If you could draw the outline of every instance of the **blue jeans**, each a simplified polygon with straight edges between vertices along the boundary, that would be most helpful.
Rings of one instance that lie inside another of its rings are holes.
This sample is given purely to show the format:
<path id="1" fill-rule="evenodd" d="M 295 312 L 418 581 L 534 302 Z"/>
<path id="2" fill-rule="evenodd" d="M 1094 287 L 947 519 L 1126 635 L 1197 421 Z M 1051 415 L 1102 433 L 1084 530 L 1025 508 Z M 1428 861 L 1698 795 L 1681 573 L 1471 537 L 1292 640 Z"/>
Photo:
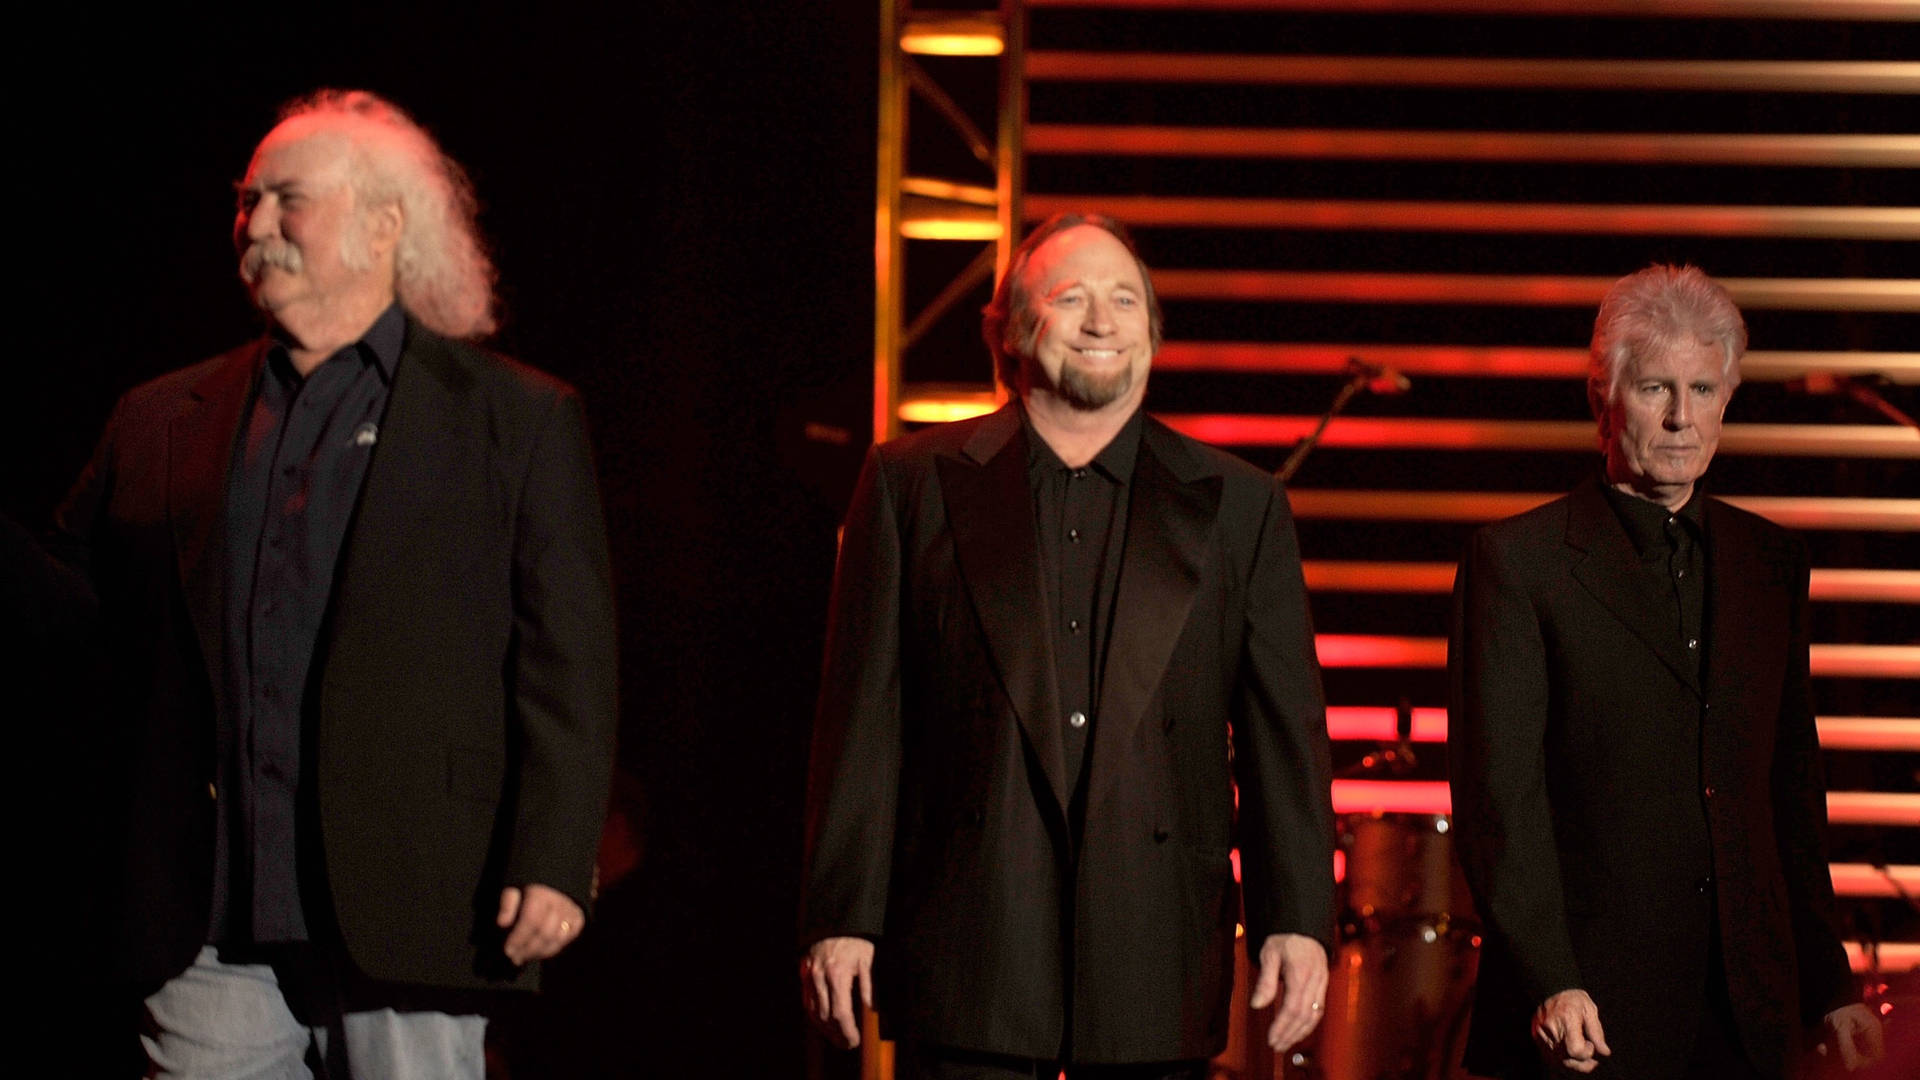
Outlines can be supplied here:
<path id="1" fill-rule="evenodd" d="M 273 963 L 226 963 L 214 946 L 206 946 L 190 967 L 145 1000 L 146 1025 L 141 1037 L 153 1077 L 175 1080 L 362 1080 L 483 1080 L 485 1017 L 419 1010 L 302 1008 L 299 1016 Z"/>

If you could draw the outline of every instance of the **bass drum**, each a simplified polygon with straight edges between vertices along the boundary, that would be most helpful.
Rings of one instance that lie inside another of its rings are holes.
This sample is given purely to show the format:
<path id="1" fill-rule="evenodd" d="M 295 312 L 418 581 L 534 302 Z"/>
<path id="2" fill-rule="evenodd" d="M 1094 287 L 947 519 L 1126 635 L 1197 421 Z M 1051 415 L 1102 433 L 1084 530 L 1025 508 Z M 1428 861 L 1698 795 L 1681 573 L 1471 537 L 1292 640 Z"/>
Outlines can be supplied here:
<path id="1" fill-rule="evenodd" d="M 1339 821 L 1339 849 L 1344 867 L 1335 895 L 1341 914 L 1337 949 L 1331 967 L 1325 1015 L 1315 1035 L 1283 1064 L 1283 1075 L 1301 1080 L 1448 1080 L 1468 1075 L 1460 1068 L 1479 953 L 1479 929 L 1465 884 L 1452 858 L 1450 819 L 1444 815 L 1374 813 L 1342 815 Z"/>

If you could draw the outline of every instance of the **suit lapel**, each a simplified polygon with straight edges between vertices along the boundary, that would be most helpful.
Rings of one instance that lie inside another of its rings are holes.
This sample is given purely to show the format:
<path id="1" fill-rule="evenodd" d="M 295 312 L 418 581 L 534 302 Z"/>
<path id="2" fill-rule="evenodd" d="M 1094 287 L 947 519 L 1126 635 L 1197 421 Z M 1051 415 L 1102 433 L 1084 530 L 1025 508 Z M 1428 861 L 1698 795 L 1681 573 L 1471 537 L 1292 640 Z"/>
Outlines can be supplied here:
<path id="1" fill-rule="evenodd" d="M 1089 807 L 1094 807 L 1130 757 L 1125 750 L 1161 682 L 1172 653 L 1185 627 L 1208 557 L 1221 494 L 1221 476 L 1207 471 L 1172 432 L 1150 419 L 1146 423 L 1130 489 L 1127 528 L 1093 735 Z"/>
<path id="2" fill-rule="evenodd" d="M 168 439 L 168 513 L 180 579 L 190 615 L 212 678 L 217 682 L 223 648 L 225 552 L 217 527 L 224 518 L 229 475 L 236 435 L 258 363 L 267 345 L 264 340 L 230 354 L 189 390 L 190 404 L 171 421 Z"/>
<path id="3" fill-rule="evenodd" d="M 1697 663 L 1680 642 L 1672 607 L 1661 604 L 1645 585 L 1646 576 L 1638 552 L 1596 483 L 1588 483 L 1573 492 L 1566 542 L 1585 551 L 1585 557 L 1574 565 L 1573 574 L 1589 592 L 1636 635 L 1682 681 L 1698 695 L 1701 691 Z"/>
<path id="4" fill-rule="evenodd" d="M 431 520 L 447 500 L 445 475 L 450 466 L 464 459 L 454 424 L 460 389 L 468 375 L 455 364 L 439 339 L 424 335 L 410 323 L 374 451 L 340 557 L 333 606 L 336 610 L 362 596 L 408 596 L 414 584 L 409 566 L 424 553 L 419 538 L 436 524 Z"/>
<path id="5" fill-rule="evenodd" d="M 1020 414 L 1010 405 L 984 420 L 958 456 L 935 459 L 959 567 L 994 662 L 1032 751 L 1064 813 L 1073 787 L 1066 771 L 1056 670 L 1040 572 L 1040 556 L 1027 476 L 1027 455 Z"/>

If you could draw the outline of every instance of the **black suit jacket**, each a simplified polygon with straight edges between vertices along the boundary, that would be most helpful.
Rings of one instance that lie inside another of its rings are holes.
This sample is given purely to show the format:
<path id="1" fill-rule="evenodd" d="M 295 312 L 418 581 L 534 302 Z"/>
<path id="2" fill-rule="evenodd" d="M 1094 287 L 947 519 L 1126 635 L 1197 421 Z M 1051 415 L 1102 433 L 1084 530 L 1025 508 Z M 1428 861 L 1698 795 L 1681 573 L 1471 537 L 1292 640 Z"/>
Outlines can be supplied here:
<path id="1" fill-rule="evenodd" d="M 1011 407 L 984 418 L 934 428 L 872 450 L 849 513 L 836 579 L 813 759 L 802 942 L 843 934 L 875 938 L 877 1000 L 889 1036 L 1040 1059 L 1060 1054 L 1070 1017 L 1072 1058 L 1089 1063 L 1209 1057 L 1225 1044 L 1239 891 L 1250 941 L 1289 931 L 1329 940 L 1331 932 L 1329 749 L 1296 542 L 1284 491 L 1262 471 L 1147 420 L 1130 489 L 1129 524 L 1091 746 L 1083 829 L 1072 829 L 1059 706 L 1020 415 Z M 1229 851 L 1238 842 L 1245 888 L 1236 891 Z M 1241 792 L 1237 835 L 1232 783 Z"/>
<path id="2" fill-rule="evenodd" d="M 1595 481 L 1537 510 L 1484 528 L 1474 536 L 1455 583 L 1450 752 L 1456 842 L 1487 929 L 1467 1064 L 1476 1071 L 1522 1075 L 1538 1069 L 1527 1026 L 1534 1006 L 1558 990 L 1581 987 L 1593 996 L 1613 1054 L 1597 1076 L 1660 1077 L 1683 1071 L 1702 1014 L 1714 922 L 1723 938 L 1723 974 L 1749 1059 L 1770 1075 L 1788 1072 L 1800 1028 L 1844 1001 L 1850 974 L 1833 922 L 1817 739 L 1809 696 L 1806 555 L 1800 541 L 1765 520 L 1713 499 L 1706 504 L 1708 595 L 1705 676 L 1680 641 L 1672 601 L 1657 598 L 1624 527 Z"/>
<path id="3" fill-rule="evenodd" d="M 564 383 L 410 323 L 385 417 L 341 555 L 306 694 L 307 757 L 331 916 L 355 965 L 377 979 L 462 989 L 533 982 L 533 974 L 504 971 L 493 920 L 502 886 L 543 882 L 586 904 L 610 775 L 615 719 L 614 616 L 603 520 L 579 399 Z M 216 710 L 223 604 L 222 518 L 233 443 L 264 341 L 136 387 L 119 401 L 90 464 L 58 515 L 51 545 L 97 612 L 102 643 L 115 680 L 108 722 L 120 726 L 121 782 L 128 797 L 118 852 L 124 908 L 112 929 L 125 976 L 152 984 L 188 966 L 207 936 L 215 834 Z"/>

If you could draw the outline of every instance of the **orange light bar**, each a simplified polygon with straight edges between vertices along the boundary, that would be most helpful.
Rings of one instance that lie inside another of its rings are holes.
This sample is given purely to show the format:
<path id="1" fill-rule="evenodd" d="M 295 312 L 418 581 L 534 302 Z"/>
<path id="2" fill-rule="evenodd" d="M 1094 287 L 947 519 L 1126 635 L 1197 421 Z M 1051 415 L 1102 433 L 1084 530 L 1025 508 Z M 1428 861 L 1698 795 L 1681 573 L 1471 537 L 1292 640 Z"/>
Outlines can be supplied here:
<path id="1" fill-rule="evenodd" d="M 1381 781 L 1336 779 L 1332 783 L 1332 803 L 1336 814 L 1380 812 L 1393 813 L 1446 814 L 1451 812 L 1449 784 L 1445 781 Z"/>
<path id="2" fill-rule="evenodd" d="M 1389 418 L 1342 416 L 1334 419 L 1319 439 L 1322 447 L 1358 449 L 1422 449 L 1470 451 L 1592 451 L 1595 447 L 1595 427 L 1591 421 L 1539 421 L 1450 418 Z M 1719 449 L 1729 454 L 1869 458 L 1920 458 L 1920 430 L 1888 424 L 1862 425 L 1824 424 L 1735 424 L 1725 425 Z M 1157 414 L 1165 423 L 1201 441 L 1228 446 L 1290 446 L 1312 433 L 1320 421 L 1318 417 L 1247 414 Z"/>
<path id="3" fill-rule="evenodd" d="M 996 210 L 990 206 L 980 206 L 967 201 L 911 194 L 903 196 L 899 229 L 901 235 L 915 239 L 938 240 L 994 240 L 1000 236 L 1001 229 Z"/>
<path id="4" fill-rule="evenodd" d="M 1512 0 L 1027 0 L 1028 7 L 1229 10 L 1275 10 L 1389 13 L 1477 13 L 1539 16 L 1724 17 L 1802 19 L 1913 21 L 1920 18 L 1920 5 L 1911 0 L 1657 0 Z"/>
<path id="5" fill-rule="evenodd" d="M 1099 125 L 1031 124 L 1024 130 L 1025 150 L 1035 155 L 1224 157 L 1243 158 L 1524 162 L 1591 162 L 1619 164 L 1910 168 L 1920 164 L 1920 135 L 1857 135 L 1454 131 L 1351 129 L 1277 129 Z"/>
<path id="6" fill-rule="evenodd" d="M 1920 94 L 1920 63 L 1833 61 L 1684 60 L 1312 55 L 1221 55 L 1035 50 L 1027 52 L 1024 71 L 1030 81 L 1144 82 L 1251 85 L 1399 86 L 1639 90 L 1751 91 Z"/>
<path id="7" fill-rule="evenodd" d="M 1902 751 L 1920 751 L 1920 717 L 1882 717 L 1835 716 L 1817 718 L 1820 745 L 1825 749 L 1841 750 Z"/>
<path id="8" fill-rule="evenodd" d="M 1319 592 L 1376 592 L 1429 594 L 1450 592 L 1456 568 L 1452 563 L 1419 563 L 1356 561 L 1303 560 L 1302 566 L 1308 590 Z"/>
<path id="9" fill-rule="evenodd" d="M 1541 307 L 1595 307 L 1616 278 L 1601 276 L 1231 270 L 1162 270 L 1155 274 L 1156 291 L 1162 299 L 1261 302 L 1465 304 Z M 1799 278 L 1791 279 L 1720 278 L 1741 308 L 1756 309 L 1897 312 L 1920 311 L 1920 280 Z"/>
<path id="10" fill-rule="evenodd" d="M 1832 863 L 1830 869 L 1834 890 L 1837 895 L 1855 897 L 1899 897 L 1903 890 L 1908 896 L 1920 894 L 1920 865 L 1893 865 L 1878 867 L 1863 863 Z"/>
<path id="11" fill-rule="evenodd" d="M 1029 221 L 1039 221 L 1058 211 L 1095 205 L 1137 227 L 1190 227 L 1319 230 L 1399 230 L 1437 232 L 1531 233 L 1883 239 L 1920 239 L 1920 208 L 1727 205 L 1642 205 L 1356 200 L 1296 200 L 1145 196 L 1028 195 L 1021 206 Z"/>
<path id="12" fill-rule="evenodd" d="M 1852 970 L 1856 973 L 1878 972 L 1884 974 L 1904 974 L 1920 969 L 1920 943 L 1908 942 L 1878 942 L 1869 949 L 1858 942 L 1848 941 L 1844 943 Z"/>
<path id="13" fill-rule="evenodd" d="M 1828 821 L 1833 824 L 1907 826 L 1920 825 L 1920 794 L 1867 791 L 1828 792 Z"/>
<path id="14" fill-rule="evenodd" d="M 1407 562 L 1303 560 L 1302 566 L 1308 589 L 1317 592 L 1365 592 L 1422 594 L 1442 594 L 1452 590 L 1455 564 L 1442 562 Z M 1920 604 L 1920 570 L 1901 570 L 1816 568 L 1811 571 L 1810 596 L 1814 601 Z"/>
<path id="15" fill-rule="evenodd" d="M 942 423 L 966 419 L 992 412 L 1000 405 L 993 392 L 949 392 L 913 396 L 902 400 L 897 411 L 900 420 L 913 423 Z"/>
<path id="16" fill-rule="evenodd" d="M 1153 360 L 1157 371 L 1205 371 L 1331 375 L 1345 375 L 1348 358 L 1357 356 L 1413 376 L 1553 378 L 1585 379 L 1589 357 L 1585 348 L 1547 348 L 1512 346 L 1414 345 L 1370 343 L 1167 342 Z M 1841 374 L 1877 374 L 1903 386 L 1920 384 L 1920 353 L 1829 351 L 1748 351 L 1741 364 L 1744 381 L 1782 381 L 1814 372 Z"/>
<path id="17" fill-rule="evenodd" d="M 1867 644 L 1814 644 L 1809 647 L 1813 675 L 1833 677 L 1911 679 L 1920 678 L 1920 646 Z"/>
<path id="18" fill-rule="evenodd" d="M 1373 707 L 1335 706 L 1326 709 L 1329 738 L 1336 740 L 1391 741 L 1397 738 L 1397 711 L 1392 707 Z M 1444 743 L 1447 735 L 1447 712 L 1446 708 L 1420 707 L 1412 710 L 1410 739 L 1415 742 Z"/>
<path id="19" fill-rule="evenodd" d="M 1816 718 L 1820 745 L 1826 750 L 1920 751 L 1920 717 L 1868 717 L 1836 716 Z M 1365 741 L 1391 741 L 1397 737 L 1397 710 L 1387 707 L 1333 706 L 1326 708 L 1329 738 L 1336 740 Z M 1448 732 L 1448 710 L 1440 707 L 1418 707 L 1412 710 L 1411 741 L 1445 743 Z"/>
<path id="20" fill-rule="evenodd" d="M 1333 634 L 1317 634 L 1315 643 L 1322 668 L 1433 669 L 1446 667 L 1447 639 L 1439 637 Z M 1920 679 L 1920 646 L 1865 644 L 1812 644 L 1808 650 L 1812 676 L 1821 677 Z"/>
<path id="21" fill-rule="evenodd" d="M 1316 634 L 1316 648 L 1320 665 L 1324 668 L 1405 668 L 1412 669 L 1445 667 L 1447 644 L 1446 638 L 1433 638 L 1378 635 Z"/>
<path id="22" fill-rule="evenodd" d="M 948 16 L 922 15 L 910 18 L 900 35 L 900 47 L 906 53 L 920 55 L 955 56 L 999 56 L 1005 51 L 1004 30 L 996 16 L 952 15 Z"/>
<path id="23" fill-rule="evenodd" d="M 1494 520 L 1518 514 L 1560 497 L 1554 494 L 1498 492 L 1366 491 L 1292 488 L 1288 493 L 1294 516 L 1303 519 L 1477 522 Z M 1726 501 L 1789 528 L 1908 532 L 1920 530 L 1920 499 L 1887 499 L 1780 496 L 1728 496 Z"/>

